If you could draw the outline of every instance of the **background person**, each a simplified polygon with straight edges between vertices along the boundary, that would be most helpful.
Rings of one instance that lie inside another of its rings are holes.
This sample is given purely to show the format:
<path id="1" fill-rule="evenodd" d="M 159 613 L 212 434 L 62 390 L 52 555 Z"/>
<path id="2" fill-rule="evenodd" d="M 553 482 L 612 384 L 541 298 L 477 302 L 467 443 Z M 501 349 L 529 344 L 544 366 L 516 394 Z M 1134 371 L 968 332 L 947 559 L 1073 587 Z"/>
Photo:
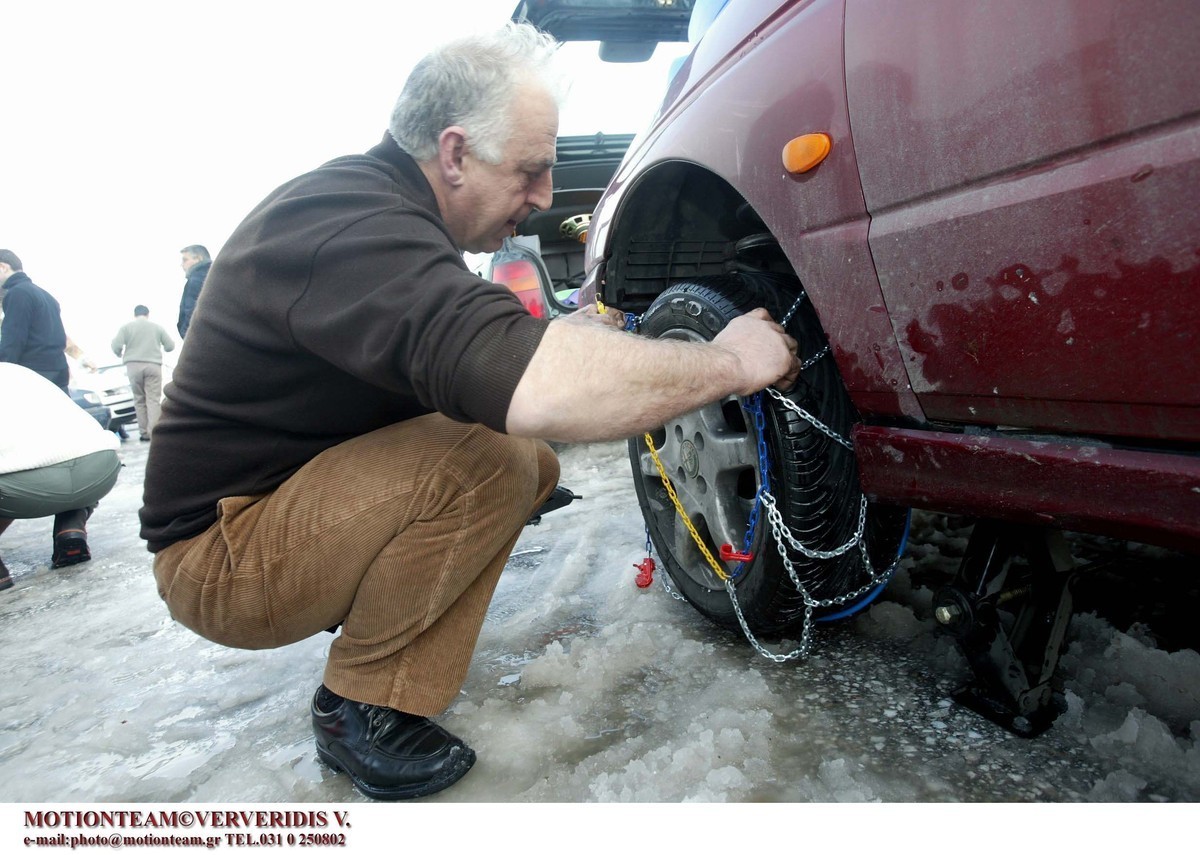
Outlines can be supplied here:
<path id="1" fill-rule="evenodd" d="M 141 441 L 148 442 L 160 416 L 162 389 L 162 360 L 164 351 L 172 351 L 175 346 L 174 340 L 162 326 L 149 320 L 149 309 L 142 304 L 134 307 L 134 320 L 123 325 L 111 342 L 113 353 L 122 358 L 134 397 L 136 415 Z"/>
<path id="2" fill-rule="evenodd" d="M 458 695 L 496 582 L 522 527 L 558 482 L 558 460 L 542 438 L 573 441 L 625 438 L 730 394 L 748 394 L 797 376 L 796 343 L 760 309 L 735 319 L 710 343 L 652 340 L 622 333 L 623 314 L 598 315 L 593 305 L 553 324 L 530 315 L 510 290 L 470 274 L 461 253 L 495 251 L 517 222 L 550 205 L 558 119 L 552 39 L 526 25 L 512 25 L 445 45 L 417 64 L 397 101 L 389 131 L 367 154 L 342 157 L 278 187 L 233 231 L 207 281 L 206 308 L 189 331 L 148 457 L 141 520 L 161 594 L 176 620 L 216 643 L 245 648 L 281 647 L 341 623 L 310 710 L 319 757 L 373 799 L 423 796 L 451 785 L 470 769 L 475 755 L 461 740 L 430 720 Z M 606 367 L 562 383 L 561 366 L 587 363 Z"/>
<path id="3" fill-rule="evenodd" d="M 51 567 L 58 568 L 90 560 L 85 523 L 98 502 L 114 486 L 121 464 L 115 450 L 118 440 L 47 379 L 22 366 L 0 362 L 0 389 L 4 390 L 5 404 L 23 416 L 0 419 L 0 534 L 15 520 L 54 516 Z M 0 590 L 12 587 L 11 575 L 0 559 Z"/>
<path id="4" fill-rule="evenodd" d="M 204 245 L 190 245 L 181 250 L 181 266 L 185 273 L 186 279 L 179 310 L 177 329 L 181 339 L 185 336 L 190 325 L 192 316 L 211 265 L 211 256 Z"/>
<path id="5" fill-rule="evenodd" d="M 3 288 L 2 306 L 4 319 L 0 323 L 0 362 L 11 363 L 23 366 L 41 375 L 66 392 L 69 381 L 69 368 L 65 354 L 68 342 L 61 318 L 60 304 L 52 295 L 35 284 L 23 270 L 22 262 L 16 254 L 6 249 L 0 249 L 0 284 Z"/>

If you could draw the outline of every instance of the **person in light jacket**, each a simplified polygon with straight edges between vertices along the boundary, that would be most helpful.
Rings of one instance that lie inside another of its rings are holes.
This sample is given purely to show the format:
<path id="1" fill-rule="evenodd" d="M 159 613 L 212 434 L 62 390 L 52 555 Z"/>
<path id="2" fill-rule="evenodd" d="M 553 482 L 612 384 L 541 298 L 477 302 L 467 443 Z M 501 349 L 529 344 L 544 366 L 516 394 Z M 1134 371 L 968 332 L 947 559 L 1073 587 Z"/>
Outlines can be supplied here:
<path id="1" fill-rule="evenodd" d="M 172 351 L 175 346 L 174 340 L 162 326 L 149 320 L 149 309 L 142 304 L 134 308 L 134 319 L 122 326 L 111 343 L 112 351 L 123 360 L 133 394 L 141 441 L 148 442 L 160 416 L 162 392 L 162 363 L 164 351 Z"/>

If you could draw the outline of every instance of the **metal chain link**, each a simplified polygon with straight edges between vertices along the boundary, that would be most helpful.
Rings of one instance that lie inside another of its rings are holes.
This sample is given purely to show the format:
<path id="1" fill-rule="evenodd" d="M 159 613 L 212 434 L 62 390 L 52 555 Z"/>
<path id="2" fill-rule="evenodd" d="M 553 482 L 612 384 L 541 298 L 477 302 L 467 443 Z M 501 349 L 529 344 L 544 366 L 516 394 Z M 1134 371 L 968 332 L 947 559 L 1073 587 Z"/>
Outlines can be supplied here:
<path id="1" fill-rule="evenodd" d="M 780 323 L 785 329 L 795 313 L 803 301 L 806 297 L 806 292 L 801 291 L 793 304 Z"/>
<path id="2" fill-rule="evenodd" d="M 828 345 L 826 345 L 818 352 L 801 363 L 801 371 L 806 370 L 811 367 L 823 357 L 829 353 L 830 349 Z"/>
<path id="3" fill-rule="evenodd" d="M 755 427 L 760 483 L 748 521 L 742 552 L 750 553 L 760 518 L 760 508 L 765 510 L 775 545 L 787 575 L 804 602 L 804 615 L 798 646 L 788 653 L 771 652 L 759 641 L 751 630 L 739 603 L 734 582 L 747 562 L 740 563 L 733 575 L 718 573 L 730 598 L 738 623 L 749 643 L 762 656 L 776 663 L 786 662 L 807 656 L 811 646 L 814 610 L 847 604 L 888 582 L 900 563 L 900 554 L 883 572 L 876 572 L 871 563 L 864 535 L 868 503 L 865 495 L 861 495 L 856 529 L 852 538 L 833 550 L 813 549 L 797 540 L 785 522 L 770 490 L 768 450 L 765 439 L 765 420 L 761 392 L 742 401 Z M 789 554 L 788 547 L 811 560 L 829 560 L 843 555 L 857 547 L 868 581 L 857 589 L 824 599 L 814 599 L 800 579 Z M 765 390 L 770 396 L 832 440 L 853 452 L 853 443 L 772 387 Z M 711 565 L 716 562 L 698 537 L 680 502 L 675 498 L 676 508 Z M 674 491 L 648 434 L 645 438 L 667 491 L 673 497 Z M 780 323 L 786 327 L 807 295 L 802 291 Z M 805 371 L 831 351 L 827 345 L 800 364 Z M 659 579 L 665 591 L 678 601 L 686 599 L 670 588 L 665 568 Z M 626 330 L 639 330 L 640 316 L 626 315 Z M 647 524 L 647 555 L 652 552 L 650 529 Z"/>
<path id="4" fill-rule="evenodd" d="M 685 601 L 685 598 L 678 594 L 672 589 L 667 581 L 668 575 L 666 571 L 664 561 L 664 566 L 660 569 L 663 571 L 658 574 L 660 583 L 664 590 L 674 599 L 680 601 Z M 646 526 L 646 549 L 647 557 L 653 557 L 653 548 L 650 528 L 648 524 Z"/>
<path id="5" fill-rule="evenodd" d="M 773 398 L 798 415 L 826 436 L 850 450 L 854 450 L 851 442 L 844 438 L 781 393 L 773 387 L 768 387 L 765 391 Z"/>

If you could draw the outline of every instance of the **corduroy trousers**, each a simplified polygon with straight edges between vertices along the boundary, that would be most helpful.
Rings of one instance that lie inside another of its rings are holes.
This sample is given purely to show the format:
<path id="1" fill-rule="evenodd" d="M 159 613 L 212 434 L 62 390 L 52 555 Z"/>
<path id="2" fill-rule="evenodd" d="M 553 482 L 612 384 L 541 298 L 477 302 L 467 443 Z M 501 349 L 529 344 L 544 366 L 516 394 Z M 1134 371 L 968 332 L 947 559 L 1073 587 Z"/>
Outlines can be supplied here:
<path id="1" fill-rule="evenodd" d="M 219 503 L 219 520 L 204 533 L 158 552 L 153 566 L 159 590 L 174 619 L 206 638 L 226 646 L 255 649 L 287 645 L 343 623 L 330 648 L 323 681 L 330 690 L 354 700 L 430 717 L 446 709 L 461 688 L 490 599 L 509 554 L 526 521 L 555 488 L 559 472 L 557 457 L 545 442 L 505 436 L 478 425 L 461 424 L 435 414 L 389 426 L 330 448 L 310 461 L 271 494 L 227 497 Z"/>

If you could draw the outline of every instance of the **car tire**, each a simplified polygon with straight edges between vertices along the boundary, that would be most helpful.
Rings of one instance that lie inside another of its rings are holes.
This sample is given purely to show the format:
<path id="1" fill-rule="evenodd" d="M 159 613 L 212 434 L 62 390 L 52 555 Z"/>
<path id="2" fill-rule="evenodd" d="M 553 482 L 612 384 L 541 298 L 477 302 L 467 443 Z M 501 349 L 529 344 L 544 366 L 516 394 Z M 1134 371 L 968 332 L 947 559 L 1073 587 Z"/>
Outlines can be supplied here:
<path id="1" fill-rule="evenodd" d="M 724 542 L 741 551 L 760 479 L 756 430 L 737 397 L 732 396 L 675 419 L 650 434 L 686 512 L 714 557 Z M 770 488 L 783 519 L 798 541 L 811 549 L 831 551 L 855 536 L 862 501 L 854 453 L 766 394 L 762 395 Z M 732 318 L 761 306 L 780 320 L 796 305 L 786 330 L 799 341 L 801 358 L 818 353 L 827 344 L 818 319 L 794 278 L 777 274 L 741 273 L 697 279 L 670 287 L 659 296 L 641 318 L 639 332 L 650 337 L 710 342 Z M 726 627 L 738 627 L 736 612 L 723 582 L 712 569 L 676 511 L 643 437 L 628 442 L 636 492 L 653 544 L 678 593 L 713 622 Z M 785 635 L 804 626 L 806 599 L 789 577 L 764 512 L 757 524 L 748 560 L 733 579 L 739 606 L 752 632 Z M 824 356 L 805 369 L 787 397 L 846 439 L 857 417 L 832 356 Z M 857 590 L 869 582 L 860 549 L 855 547 L 837 558 L 816 560 L 789 549 L 789 558 L 811 601 L 825 600 Z M 891 564 L 903 540 L 908 515 L 905 509 L 868 506 L 864 543 L 876 572 Z M 721 562 L 731 576 L 738 567 L 737 562 Z M 814 618 L 842 609 L 814 609 Z"/>

